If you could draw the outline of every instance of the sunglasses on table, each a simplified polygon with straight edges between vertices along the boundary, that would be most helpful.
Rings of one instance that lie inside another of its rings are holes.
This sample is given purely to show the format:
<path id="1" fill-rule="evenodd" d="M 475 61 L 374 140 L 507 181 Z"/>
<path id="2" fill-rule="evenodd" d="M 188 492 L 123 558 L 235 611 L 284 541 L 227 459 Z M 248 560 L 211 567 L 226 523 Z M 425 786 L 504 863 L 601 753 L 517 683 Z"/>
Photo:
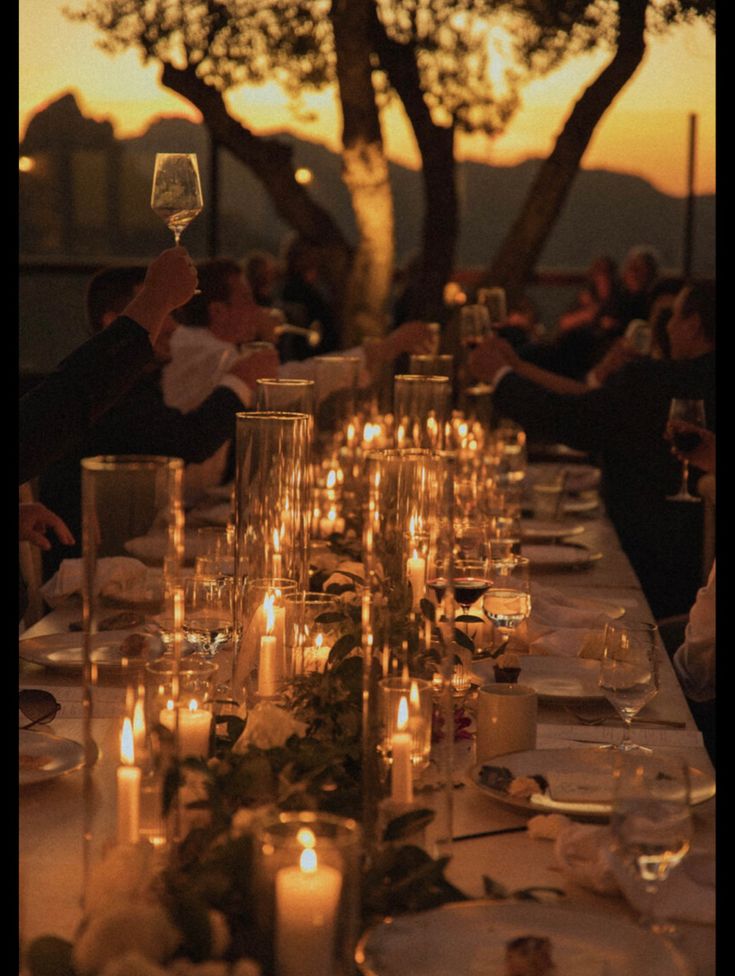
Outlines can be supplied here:
<path id="1" fill-rule="evenodd" d="M 26 730 L 38 725 L 48 724 L 54 719 L 61 708 L 60 704 L 51 693 L 36 689 L 21 689 L 19 693 L 19 710 L 29 720 L 26 724 L 18 726 L 20 730 Z"/>

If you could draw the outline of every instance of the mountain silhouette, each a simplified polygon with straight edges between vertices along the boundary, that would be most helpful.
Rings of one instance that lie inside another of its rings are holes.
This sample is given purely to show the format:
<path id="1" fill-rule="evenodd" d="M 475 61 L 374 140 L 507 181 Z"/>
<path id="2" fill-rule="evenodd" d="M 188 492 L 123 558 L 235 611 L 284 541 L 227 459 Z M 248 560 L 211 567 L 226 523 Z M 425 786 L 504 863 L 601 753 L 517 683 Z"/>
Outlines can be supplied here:
<path id="1" fill-rule="evenodd" d="M 125 198 L 119 205 L 113 234 L 107 225 L 97 234 L 87 226 L 81 234 L 67 228 L 64 245 L 57 248 L 68 256 L 87 254 L 124 256 L 150 253 L 165 241 L 160 224 L 148 209 L 153 157 L 159 151 L 185 151 L 198 153 L 205 194 L 205 214 L 187 229 L 185 242 L 195 255 L 203 255 L 206 247 L 206 200 L 209 184 L 209 136 L 204 126 L 179 117 L 157 117 L 141 136 L 116 140 L 109 122 L 85 119 L 72 95 L 66 95 L 37 113 L 29 124 L 19 151 L 67 154 L 75 146 L 130 162 L 125 171 Z M 676 271 L 681 267 L 686 200 L 662 193 L 641 177 L 604 170 L 580 170 L 538 262 L 539 268 L 587 268 L 594 258 L 605 253 L 621 261 L 631 246 L 646 244 L 657 250 L 662 267 Z M 476 162 L 458 163 L 457 170 L 461 215 L 456 267 L 486 267 L 514 219 L 542 161 L 531 159 L 514 166 L 491 166 Z M 219 151 L 220 186 L 218 251 L 240 257 L 251 248 L 265 248 L 275 252 L 291 230 L 278 216 L 266 192 L 252 173 L 226 150 Z M 341 158 L 322 145 L 282 132 L 270 137 L 292 146 L 294 165 L 307 167 L 315 174 L 309 192 L 331 213 L 348 240 L 355 241 L 356 232 L 348 193 L 340 178 Z M 423 206 L 422 174 L 395 163 L 389 163 L 396 217 L 396 256 L 401 264 L 420 246 Z M 715 267 L 715 195 L 696 197 L 693 262 L 696 273 L 713 275 Z M 54 236 L 38 232 L 38 223 L 45 218 L 31 203 L 35 233 L 30 231 L 21 184 L 21 249 L 24 254 L 54 253 Z M 45 210 L 74 206 L 67 180 L 65 193 L 45 195 Z M 74 224 L 74 215 L 66 214 L 67 223 Z"/>

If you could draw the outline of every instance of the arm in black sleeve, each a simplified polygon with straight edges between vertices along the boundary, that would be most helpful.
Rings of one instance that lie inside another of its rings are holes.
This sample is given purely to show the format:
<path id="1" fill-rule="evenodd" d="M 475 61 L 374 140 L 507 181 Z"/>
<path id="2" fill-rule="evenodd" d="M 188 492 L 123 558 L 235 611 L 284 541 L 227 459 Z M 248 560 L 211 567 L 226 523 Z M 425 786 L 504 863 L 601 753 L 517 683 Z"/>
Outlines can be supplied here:
<path id="1" fill-rule="evenodd" d="M 175 408 L 166 406 L 161 398 L 158 414 L 149 418 L 149 431 L 150 445 L 146 450 L 174 457 L 181 457 L 186 464 L 203 462 L 214 454 L 222 444 L 235 435 L 235 414 L 244 409 L 239 397 L 227 387 L 217 387 L 197 409 L 185 414 Z"/>
<path id="2" fill-rule="evenodd" d="M 74 450 L 92 426 L 130 387 L 154 355 L 147 331 L 131 319 L 120 317 L 106 329 L 96 334 L 61 362 L 48 378 L 21 398 L 19 406 L 19 484 L 33 478 L 54 461 Z"/>

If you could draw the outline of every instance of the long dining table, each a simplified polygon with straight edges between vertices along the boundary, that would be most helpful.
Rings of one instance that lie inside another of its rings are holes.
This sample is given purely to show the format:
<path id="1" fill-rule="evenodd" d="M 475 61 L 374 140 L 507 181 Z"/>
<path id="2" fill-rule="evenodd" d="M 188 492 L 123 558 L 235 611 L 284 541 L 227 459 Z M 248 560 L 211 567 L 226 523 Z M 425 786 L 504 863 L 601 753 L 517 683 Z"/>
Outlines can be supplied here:
<path id="1" fill-rule="evenodd" d="M 621 895 L 599 895 L 559 869 L 551 842 L 533 839 L 523 830 L 470 839 L 467 835 L 524 827 L 529 814 L 499 801 L 472 785 L 467 771 L 458 770 L 453 795 L 452 835 L 464 838 L 453 843 L 446 877 L 470 897 L 484 897 L 483 877 L 488 875 L 511 890 L 535 887 L 561 889 L 565 894 L 557 901 L 571 912 L 590 912 L 613 919 L 634 921 L 638 914 Z M 83 771 L 79 769 L 58 778 L 20 789 L 20 908 L 21 938 L 25 942 L 45 933 L 72 939 L 81 916 L 83 845 Z M 652 618 L 644 594 L 609 520 L 600 509 L 584 518 L 584 531 L 577 539 L 602 556 L 577 571 L 549 570 L 541 578 L 544 585 L 570 596 L 603 600 L 624 609 L 627 620 L 640 621 Z M 94 691 L 92 733 L 100 752 L 93 771 L 94 837 L 99 850 L 114 837 L 115 824 L 115 772 L 119 759 L 120 724 L 125 702 L 125 686 L 118 680 L 104 676 Z M 684 724 L 679 728 L 636 727 L 633 735 L 664 751 L 673 749 L 684 754 L 690 764 L 714 778 L 714 771 L 665 650 L 659 645 L 659 692 L 642 713 L 646 720 Z M 83 737 L 80 675 L 24 661 L 21 648 L 20 688 L 44 688 L 54 693 L 62 708 L 48 729 L 54 734 L 78 741 Z M 617 741 L 622 731 L 620 722 L 610 721 L 598 726 L 582 726 L 562 703 L 541 702 L 538 715 L 538 748 L 578 748 L 581 742 Z M 680 922 L 677 946 L 697 976 L 713 976 L 715 969 L 715 925 Z M 694 836 L 690 852 L 715 857 L 715 797 L 693 808 Z M 67 630 L 71 618 L 80 614 L 78 609 L 55 609 L 23 634 L 21 640 Z M 472 763 L 471 753 L 467 755 L 467 770 Z"/>

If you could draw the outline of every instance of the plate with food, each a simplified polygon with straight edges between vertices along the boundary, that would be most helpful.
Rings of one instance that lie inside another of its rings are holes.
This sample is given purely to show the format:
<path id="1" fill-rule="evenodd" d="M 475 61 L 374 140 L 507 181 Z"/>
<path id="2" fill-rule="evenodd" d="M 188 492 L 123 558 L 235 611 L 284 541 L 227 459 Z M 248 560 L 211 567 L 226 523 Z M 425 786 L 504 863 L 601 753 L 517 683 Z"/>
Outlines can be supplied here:
<path id="1" fill-rule="evenodd" d="M 518 666 L 517 682 L 532 687 L 537 693 L 540 700 L 552 702 L 600 700 L 605 698 L 598 685 L 600 666 L 598 661 L 586 659 L 535 655 L 515 655 Z M 497 679 L 494 661 L 472 661 L 472 675 L 484 684 Z"/>
<path id="2" fill-rule="evenodd" d="M 627 976 L 636 972 L 650 976 L 691 976 L 692 969 L 673 945 L 628 919 L 582 910 L 577 906 L 479 899 L 445 905 L 428 911 L 388 918 L 365 933 L 354 955 L 362 976 L 404 976 L 410 972 L 429 976 L 519 976 L 524 973 L 536 976 Z"/>
<path id="3" fill-rule="evenodd" d="M 523 751 L 495 757 L 477 765 L 471 771 L 471 779 L 475 786 L 504 804 L 532 813 L 561 813 L 577 819 L 594 821 L 609 819 L 613 796 L 614 776 L 619 750 L 606 747 L 583 747 L 572 749 L 548 749 Z M 715 795 L 715 782 L 711 775 L 690 766 L 691 803 L 696 806 Z M 655 755 L 641 755 L 640 761 L 653 778 L 659 771 Z"/>
<path id="4" fill-rule="evenodd" d="M 148 661 L 156 659 L 164 653 L 164 644 L 158 634 L 138 631 L 113 630 L 97 633 L 91 637 L 91 659 L 100 671 L 119 670 L 124 667 L 135 668 L 143 667 Z M 21 638 L 19 642 L 19 656 L 25 660 L 56 670 L 77 671 L 82 668 L 84 635 L 78 632 L 49 634 L 28 638 Z"/>
<path id="5" fill-rule="evenodd" d="M 585 526 L 576 522 L 564 520 L 545 520 L 531 518 L 533 519 L 523 519 L 521 523 L 521 540 L 536 541 L 550 541 L 579 535 L 585 531 Z"/>
<path id="6" fill-rule="evenodd" d="M 585 568 L 602 558 L 602 554 L 578 543 L 567 543 L 565 544 L 549 544 L 545 545 L 527 544 L 522 544 L 522 554 L 530 560 L 532 569 L 543 570 L 554 570 L 577 569 Z"/>
<path id="7" fill-rule="evenodd" d="M 84 763 L 84 749 L 81 743 L 68 739 L 59 737 L 45 731 L 29 730 L 19 730 L 19 784 L 23 786 L 44 782 L 80 768 Z"/>

